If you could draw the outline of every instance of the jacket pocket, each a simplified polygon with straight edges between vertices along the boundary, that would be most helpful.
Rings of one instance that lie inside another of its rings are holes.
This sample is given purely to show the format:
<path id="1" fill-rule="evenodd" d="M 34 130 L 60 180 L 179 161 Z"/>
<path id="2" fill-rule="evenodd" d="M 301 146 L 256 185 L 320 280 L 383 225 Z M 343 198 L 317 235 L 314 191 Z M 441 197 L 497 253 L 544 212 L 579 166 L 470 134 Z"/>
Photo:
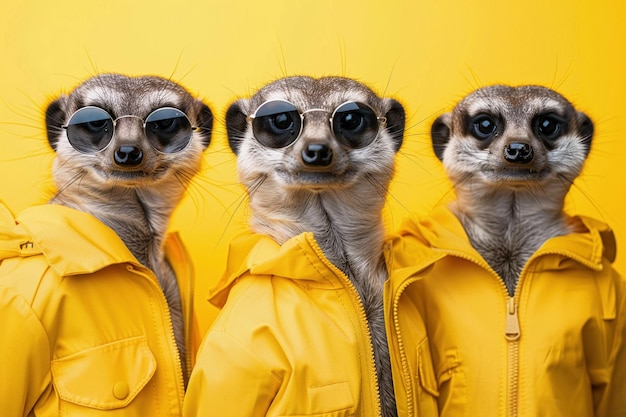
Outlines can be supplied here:
<path id="1" fill-rule="evenodd" d="M 417 346 L 416 350 L 417 358 L 417 373 L 416 377 L 417 397 L 417 405 L 418 411 L 417 415 L 437 415 L 437 399 L 439 395 L 437 380 L 435 374 L 429 345 L 428 338 L 424 338 Z"/>
<path id="2" fill-rule="evenodd" d="M 306 412 L 303 413 L 289 414 L 288 417 L 351 417 L 356 415 L 354 403 L 349 383 L 346 381 L 326 385 L 314 386 L 308 388 L 306 398 L 303 397 L 299 399 L 302 406 L 306 406 Z"/>
<path id="3" fill-rule="evenodd" d="M 100 410 L 113 410 L 123 408 L 129 405 L 142 390 L 155 373 L 156 367 L 156 361 L 148 346 L 146 336 L 141 336 L 122 340 L 99 346 L 52 361 L 51 366 L 53 382 L 55 388 L 61 401 L 61 409 L 72 409 L 79 413 L 82 407 Z"/>
<path id="4" fill-rule="evenodd" d="M 462 416 L 468 415 L 467 406 L 467 386 L 465 374 L 461 362 L 460 352 L 455 348 L 450 348 L 442 351 L 442 355 L 437 366 L 437 378 L 439 390 L 438 404 L 440 410 L 446 410 L 447 415 Z"/>

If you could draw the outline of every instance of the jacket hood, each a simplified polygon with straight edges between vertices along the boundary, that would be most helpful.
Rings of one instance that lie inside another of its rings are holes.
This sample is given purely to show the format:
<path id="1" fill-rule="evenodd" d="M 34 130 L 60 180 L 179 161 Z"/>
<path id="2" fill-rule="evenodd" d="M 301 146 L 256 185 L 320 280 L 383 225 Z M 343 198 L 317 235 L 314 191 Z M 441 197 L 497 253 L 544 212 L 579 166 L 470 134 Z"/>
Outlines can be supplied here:
<path id="1" fill-rule="evenodd" d="M 27 256 L 41 253 L 41 250 L 33 244 L 27 232 L 22 228 L 17 226 L 13 215 L 6 206 L 0 203 L 0 260 L 18 256 Z"/>
<path id="2" fill-rule="evenodd" d="M 130 262 L 141 266 L 115 232 L 90 214 L 59 205 L 49 204 L 35 206 L 25 209 L 15 218 L 5 206 L 0 203 L 0 260 L 13 257 L 24 257 L 42 254 L 57 274 L 64 276 L 91 273 L 112 264 Z"/>
<path id="3" fill-rule="evenodd" d="M 602 259 L 605 258 L 612 263 L 616 256 L 616 241 L 613 232 L 609 226 L 593 218 L 582 216 L 569 217 L 570 222 L 576 225 L 578 232 L 563 236 L 558 236 L 548 240 L 542 245 L 534 256 L 551 253 L 557 253 L 572 259 L 591 268 L 598 270 L 602 268 Z M 479 254 L 471 245 L 462 225 L 455 215 L 446 207 L 438 207 L 428 217 L 417 222 L 412 219 L 406 220 L 401 229 L 403 233 L 412 235 L 434 249 L 443 248 L 448 252 L 456 252 L 474 258 L 482 258 Z"/>
<path id="4" fill-rule="evenodd" d="M 306 232 L 292 238 L 280 245 L 268 236 L 245 231 L 230 242 L 226 270 L 220 281 L 210 292 L 209 296 L 210 302 L 220 308 L 225 304 L 229 291 L 239 277 L 247 273 L 255 275 L 274 275 L 294 280 L 318 282 L 331 287 L 342 288 L 339 283 L 334 277 L 343 273 L 328 261 L 316 241 L 312 232 Z"/>

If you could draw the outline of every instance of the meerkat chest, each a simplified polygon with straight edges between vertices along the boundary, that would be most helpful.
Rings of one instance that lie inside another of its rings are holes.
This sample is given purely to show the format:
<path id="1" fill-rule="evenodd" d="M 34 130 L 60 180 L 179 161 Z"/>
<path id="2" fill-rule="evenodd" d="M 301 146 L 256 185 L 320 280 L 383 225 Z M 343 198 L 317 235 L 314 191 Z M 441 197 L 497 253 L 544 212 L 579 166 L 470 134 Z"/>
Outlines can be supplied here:
<path id="1" fill-rule="evenodd" d="M 472 245 L 495 272 L 501 277 L 510 293 L 513 293 L 522 272 L 529 260 L 547 240 L 553 237 L 567 233 L 567 228 L 560 222 L 549 224 L 536 224 L 529 221 L 525 223 L 512 223 L 505 226 L 491 225 L 487 227 L 479 227 L 475 225 L 465 224 L 465 228 Z"/>

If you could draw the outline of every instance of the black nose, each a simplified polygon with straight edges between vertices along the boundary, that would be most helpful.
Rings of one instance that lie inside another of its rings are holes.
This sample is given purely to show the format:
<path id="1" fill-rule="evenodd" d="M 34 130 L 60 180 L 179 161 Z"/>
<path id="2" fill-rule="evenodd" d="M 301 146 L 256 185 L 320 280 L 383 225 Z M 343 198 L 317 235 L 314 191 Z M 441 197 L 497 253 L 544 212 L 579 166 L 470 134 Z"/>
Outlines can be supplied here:
<path id="1" fill-rule="evenodd" d="M 119 165 L 133 166 L 138 165 L 141 163 L 143 157 L 143 153 L 141 149 L 137 147 L 133 146 L 121 146 L 115 151 L 114 156 L 115 163 Z"/>
<path id="2" fill-rule="evenodd" d="M 507 145 L 504 149 L 504 157 L 506 161 L 513 163 L 522 164 L 526 164 L 530 163 L 533 159 L 534 155 L 533 149 L 530 145 L 525 143 L 514 142 Z"/>
<path id="3" fill-rule="evenodd" d="M 310 165 L 323 166 L 327 166 L 331 164 L 333 156 L 332 150 L 327 145 L 319 144 L 310 144 L 306 146 L 306 148 L 302 150 L 302 159 L 305 164 Z"/>

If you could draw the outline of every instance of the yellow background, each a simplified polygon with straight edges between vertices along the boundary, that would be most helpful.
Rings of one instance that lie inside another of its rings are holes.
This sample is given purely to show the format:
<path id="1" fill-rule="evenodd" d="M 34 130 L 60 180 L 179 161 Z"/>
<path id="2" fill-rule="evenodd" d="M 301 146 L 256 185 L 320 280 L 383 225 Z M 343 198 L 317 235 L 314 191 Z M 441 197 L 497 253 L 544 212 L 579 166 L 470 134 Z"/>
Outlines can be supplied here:
<path id="1" fill-rule="evenodd" d="M 392 228 L 409 212 L 425 213 L 437 202 L 450 196 L 450 186 L 431 150 L 428 132 L 433 119 L 474 88 L 494 83 L 537 83 L 556 88 L 593 119 L 597 127 L 592 151 L 583 175 L 578 179 L 567 200 L 568 210 L 601 218 L 613 226 L 622 245 L 625 241 L 626 222 L 624 218 L 626 106 L 626 3 L 620 0 L 589 1 L 539 0 L 512 1 L 382 0 L 254 0 L 137 1 L 121 0 L 2 1 L 0 33 L 0 197 L 16 212 L 31 204 L 46 202 L 55 190 L 49 174 L 53 155 L 45 139 L 43 111 L 50 100 L 95 73 L 110 72 L 171 76 L 207 102 L 217 117 L 212 143 L 205 155 L 204 168 L 173 218 L 172 228 L 180 231 L 192 254 L 197 274 L 197 298 L 204 331 L 215 313 L 205 300 L 208 289 L 220 276 L 229 239 L 246 225 L 247 208 L 244 190 L 237 184 L 234 159 L 226 147 L 222 116 L 230 101 L 248 95 L 267 82 L 285 75 L 346 75 L 365 82 L 378 91 L 404 102 L 409 119 L 386 217 Z M 623 272 L 626 258 L 618 249 L 618 266 Z"/>

